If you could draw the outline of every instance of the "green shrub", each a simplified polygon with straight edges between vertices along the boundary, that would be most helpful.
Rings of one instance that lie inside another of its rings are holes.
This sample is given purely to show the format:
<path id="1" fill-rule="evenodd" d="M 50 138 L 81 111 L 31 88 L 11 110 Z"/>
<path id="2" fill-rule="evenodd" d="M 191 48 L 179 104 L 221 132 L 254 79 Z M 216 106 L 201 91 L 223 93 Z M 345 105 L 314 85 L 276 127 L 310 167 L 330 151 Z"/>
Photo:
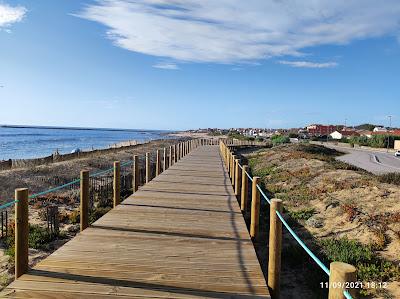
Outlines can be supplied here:
<path id="1" fill-rule="evenodd" d="M 307 220 L 312 217 L 315 213 L 315 209 L 313 208 L 307 208 L 296 211 L 288 211 L 288 213 L 290 217 L 296 220 Z"/>
<path id="2" fill-rule="evenodd" d="M 79 210 L 75 210 L 69 214 L 69 219 L 71 223 L 72 224 L 76 224 L 80 223 L 80 212 Z"/>
<path id="3" fill-rule="evenodd" d="M 273 146 L 276 146 L 281 144 L 290 143 L 290 138 L 288 136 L 280 135 L 275 135 L 271 137 L 271 141 Z"/>
<path id="4" fill-rule="evenodd" d="M 354 265 L 358 270 L 357 275 L 361 281 L 387 281 L 391 279 L 400 279 L 400 270 L 398 265 L 384 260 L 378 256 L 374 250 L 372 245 L 366 245 L 354 240 L 349 240 L 346 238 L 338 239 L 332 238 L 320 241 L 321 252 L 329 262 L 338 261 L 348 263 Z"/>
<path id="5" fill-rule="evenodd" d="M 38 225 L 30 225 L 29 228 L 29 247 L 31 248 L 38 249 L 42 249 L 46 248 L 46 245 L 57 238 L 53 235 L 49 233 L 47 229 L 43 228 Z"/>
<path id="6" fill-rule="evenodd" d="M 38 225 L 29 225 L 29 233 L 28 242 L 29 248 L 42 249 L 46 250 L 48 248 L 48 244 L 53 241 L 57 239 L 64 238 L 64 234 L 53 234 L 49 233 L 47 229 L 42 227 Z M 5 239 L 5 246 L 6 248 L 5 253 L 13 258 L 15 255 L 15 230 L 11 229 L 9 232 L 9 236 Z"/>
<path id="7" fill-rule="evenodd" d="M 386 173 L 388 174 L 383 174 L 378 176 L 378 180 L 383 183 L 387 183 L 391 184 L 400 185 L 400 173 Z"/>

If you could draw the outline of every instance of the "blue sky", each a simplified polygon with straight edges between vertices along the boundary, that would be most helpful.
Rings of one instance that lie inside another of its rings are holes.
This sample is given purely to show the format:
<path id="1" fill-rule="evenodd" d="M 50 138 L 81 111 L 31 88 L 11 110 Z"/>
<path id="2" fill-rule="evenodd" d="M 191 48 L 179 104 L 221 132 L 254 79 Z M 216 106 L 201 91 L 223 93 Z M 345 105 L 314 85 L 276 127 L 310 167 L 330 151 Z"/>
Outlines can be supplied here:
<path id="1" fill-rule="evenodd" d="M 160 129 L 184 129 L 205 127 L 300 127 L 315 122 L 356 124 L 369 122 L 387 125 L 387 115 L 392 115 L 393 125 L 400 126 L 400 2 L 396 0 L 374 1 L 370 0 L 306 1 L 294 0 L 272 1 L 257 0 L 181 1 L 148 0 L 82 1 L 57 0 L 23 1 L 0 0 L 0 124 L 23 124 Z"/>

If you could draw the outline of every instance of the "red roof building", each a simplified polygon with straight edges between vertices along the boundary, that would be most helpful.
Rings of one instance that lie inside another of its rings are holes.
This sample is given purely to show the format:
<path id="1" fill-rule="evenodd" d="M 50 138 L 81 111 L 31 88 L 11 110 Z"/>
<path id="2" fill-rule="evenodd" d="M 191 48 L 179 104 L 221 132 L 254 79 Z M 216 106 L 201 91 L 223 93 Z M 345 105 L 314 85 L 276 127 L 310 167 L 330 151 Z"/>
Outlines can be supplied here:
<path id="1" fill-rule="evenodd" d="M 307 127 L 307 132 L 312 135 L 327 135 L 332 133 L 337 130 L 337 126 L 331 125 L 324 125 L 318 124 L 314 124 Z"/>

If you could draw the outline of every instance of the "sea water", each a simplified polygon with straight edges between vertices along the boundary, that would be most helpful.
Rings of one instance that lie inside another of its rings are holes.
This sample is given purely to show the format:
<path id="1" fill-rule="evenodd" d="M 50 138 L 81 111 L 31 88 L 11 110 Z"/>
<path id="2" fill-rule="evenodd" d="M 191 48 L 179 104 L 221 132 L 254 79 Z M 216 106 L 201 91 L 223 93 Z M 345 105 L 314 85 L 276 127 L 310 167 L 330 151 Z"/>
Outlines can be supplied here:
<path id="1" fill-rule="evenodd" d="M 109 146 L 123 141 L 134 140 L 141 142 L 164 138 L 171 138 L 167 135 L 170 131 L 152 130 L 134 130 L 112 129 L 95 129 L 73 128 L 54 128 L 32 127 L 0 127 L 0 160 L 36 158 L 48 156 L 57 151 L 61 154 L 69 153 L 76 149 L 85 150 L 109 148 Z"/>

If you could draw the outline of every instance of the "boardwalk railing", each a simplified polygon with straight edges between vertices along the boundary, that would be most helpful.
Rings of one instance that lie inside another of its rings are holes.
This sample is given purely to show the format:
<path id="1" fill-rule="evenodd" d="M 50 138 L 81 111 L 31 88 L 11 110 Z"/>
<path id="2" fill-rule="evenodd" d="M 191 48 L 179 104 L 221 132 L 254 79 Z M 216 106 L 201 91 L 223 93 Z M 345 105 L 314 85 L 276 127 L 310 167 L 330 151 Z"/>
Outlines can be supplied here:
<path id="1" fill-rule="evenodd" d="M 28 271 L 29 223 L 29 201 L 33 199 L 37 199 L 60 190 L 79 190 L 79 213 L 80 231 L 82 231 L 90 225 L 90 210 L 93 208 L 96 195 L 94 191 L 100 191 L 103 198 L 98 198 L 100 206 L 108 205 L 114 208 L 120 204 L 121 200 L 121 196 L 128 192 L 133 193 L 138 191 L 139 187 L 150 181 L 156 176 L 160 174 L 189 153 L 190 151 L 199 146 L 208 145 L 218 145 L 219 139 L 192 139 L 186 141 L 177 143 L 156 152 L 155 162 L 152 161 L 150 152 L 146 153 L 144 163 L 140 163 L 141 157 L 134 155 L 131 160 L 125 162 L 115 161 L 111 168 L 94 173 L 91 173 L 87 170 L 82 170 L 78 179 L 66 183 L 57 187 L 30 195 L 28 188 L 19 188 L 15 190 L 15 199 L 8 202 L 0 206 L 2 223 L 2 237 L 10 237 L 7 232 L 11 229 L 7 218 L 13 213 L 11 209 L 14 208 L 14 212 L 15 217 L 14 223 L 15 243 L 15 280 Z M 48 230 L 54 229 L 55 223 L 59 222 L 58 208 L 57 213 L 53 213 L 51 217 L 54 221 L 48 224 Z M 112 203 L 108 202 L 112 196 Z M 231 144 L 237 144 L 233 141 L 230 141 Z M 48 206 L 47 211 L 51 210 Z"/>
<path id="2" fill-rule="evenodd" d="M 354 266 L 340 262 L 332 262 L 329 270 L 321 261 L 306 245 L 286 222 L 282 214 L 283 207 L 281 199 L 269 199 L 265 194 L 259 184 L 261 178 L 250 176 L 248 165 L 242 165 L 240 160 L 234 153 L 234 149 L 241 144 L 230 141 L 221 140 L 219 146 L 224 162 L 243 213 L 246 215 L 248 209 L 251 208 L 250 229 L 250 236 L 254 239 L 258 238 L 259 230 L 260 204 L 260 196 L 270 204 L 269 250 L 268 269 L 268 285 L 273 299 L 280 298 L 280 283 L 281 261 L 282 235 L 282 224 L 306 252 L 329 277 L 329 299 L 355 298 L 357 294 L 356 273 L 356 269 Z M 248 183 L 249 179 L 252 183 L 251 188 L 251 201 L 249 204 L 248 193 Z"/>

